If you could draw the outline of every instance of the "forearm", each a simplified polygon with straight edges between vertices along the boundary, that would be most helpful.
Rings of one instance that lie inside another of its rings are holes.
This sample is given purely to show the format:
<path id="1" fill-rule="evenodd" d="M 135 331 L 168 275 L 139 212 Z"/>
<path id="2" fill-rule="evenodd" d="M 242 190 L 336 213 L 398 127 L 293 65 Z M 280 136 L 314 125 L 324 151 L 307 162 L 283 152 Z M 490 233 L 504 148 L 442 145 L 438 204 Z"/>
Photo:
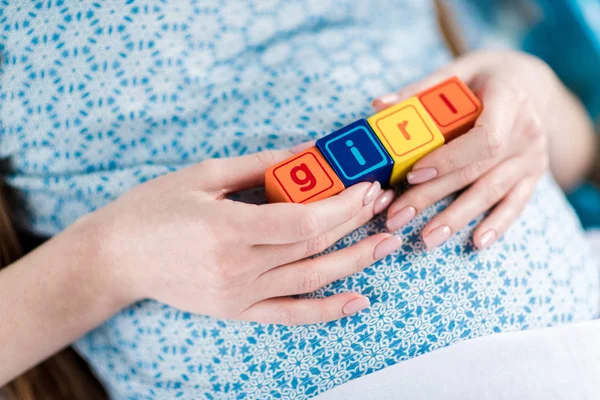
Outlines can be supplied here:
<path id="1" fill-rule="evenodd" d="M 126 305 L 127 301 L 118 294 L 116 277 L 107 270 L 101 242 L 86 226 L 76 225 L 0 272 L 0 386 L 72 342 L 113 315 Z"/>
<path id="2" fill-rule="evenodd" d="M 600 185 L 600 140 L 597 135 L 600 135 L 600 121 L 597 121 L 595 127 L 596 131 L 595 140 L 596 141 L 595 146 L 595 150 L 593 154 L 593 161 L 591 170 L 589 176 L 592 182 L 597 183 L 595 184 Z"/>
<path id="3" fill-rule="evenodd" d="M 551 120 L 549 126 L 553 127 L 549 133 L 549 141 L 550 163 L 551 169 L 557 181 L 563 189 L 568 190 L 572 188 L 590 172 L 597 149 L 595 132 L 593 124 L 581 102 L 565 88 L 560 84 L 559 94 L 554 97 L 552 111 L 547 114 Z"/>

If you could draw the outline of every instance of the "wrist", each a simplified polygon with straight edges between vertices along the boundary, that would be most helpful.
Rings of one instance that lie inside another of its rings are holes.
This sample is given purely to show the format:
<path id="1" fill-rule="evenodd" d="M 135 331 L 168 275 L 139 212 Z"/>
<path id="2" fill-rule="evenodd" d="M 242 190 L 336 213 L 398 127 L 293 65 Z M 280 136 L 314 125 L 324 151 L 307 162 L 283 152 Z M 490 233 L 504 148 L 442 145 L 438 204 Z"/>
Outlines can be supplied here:
<path id="1" fill-rule="evenodd" d="M 109 224 L 102 221 L 102 215 L 98 215 L 100 210 L 79 219 L 61 234 L 66 242 L 72 244 L 77 243 L 78 256 L 83 261 L 79 263 L 77 274 L 83 274 L 82 278 L 87 280 L 95 288 L 99 289 L 98 294 L 108 307 L 115 310 L 115 313 L 140 299 L 134 294 L 131 275 L 117 259 L 114 244 L 116 240 L 114 231 Z"/>
<path id="2" fill-rule="evenodd" d="M 90 218 L 83 218 L 63 232 L 21 258 L 0 272 L 0 291 L 3 300 L 0 304 L 2 319 L 0 326 L 0 351 L 3 361 L 0 366 L 0 384 L 48 357 L 113 316 L 131 302 L 123 286 L 124 281 L 116 274 L 102 244 L 102 235 Z"/>

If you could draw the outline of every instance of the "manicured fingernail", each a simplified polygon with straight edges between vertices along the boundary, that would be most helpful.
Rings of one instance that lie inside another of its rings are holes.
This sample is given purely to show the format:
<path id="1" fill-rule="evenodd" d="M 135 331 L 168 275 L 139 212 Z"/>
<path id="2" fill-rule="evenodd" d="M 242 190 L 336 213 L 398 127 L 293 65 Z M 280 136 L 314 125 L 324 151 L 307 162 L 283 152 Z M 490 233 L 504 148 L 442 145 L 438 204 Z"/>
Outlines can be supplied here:
<path id="1" fill-rule="evenodd" d="M 438 175 L 438 170 L 432 167 L 428 167 L 426 168 L 419 169 L 411 171 L 407 175 L 407 179 L 410 184 L 416 184 L 423 183 L 429 181 L 434 178 Z"/>
<path id="2" fill-rule="evenodd" d="M 362 297 L 358 298 L 350 301 L 343 306 L 342 311 L 345 315 L 351 315 L 356 313 L 370 306 L 370 302 L 368 298 Z"/>
<path id="3" fill-rule="evenodd" d="M 375 260 L 381 259 L 392 253 L 401 247 L 402 241 L 399 236 L 393 235 L 388 238 L 384 240 L 377 245 L 374 250 L 373 256 Z"/>
<path id="4" fill-rule="evenodd" d="M 430 233 L 423 238 L 424 242 L 428 249 L 431 249 L 436 247 L 445 241 L 449 238 L 451 234 L 451 230 L 449 226 L 443 225 L 430 232 Z"/>
<path id="5" fill-rule="evenodd" d="M 480 236 L 478 242 L 479 242 L 478 246 L 480 249 L 484 249 L 488 247 L 495 241 L 497 236 L 495 231 L 493 230 L 488 230 Z"/>
<path id="6" fill-rule="evenodd" d="M 392 190 L 388 190 L 384 192 L 375 200 L 375 202 L 373 208 L 374 214 L 378 214 L 386 209 L 392 202 L 394 198 L 394 193 Z"/>
<path id="7" fill-rule="evenodd" d="M 389 231 L 393 232 L 403 227 L 411 220 L 415 217 L 416 213 L 416 209 L 411 206 L 404 208 L 400 211 L 390 217 L 387 221 L 387 226 Z"/>
<path id="8" fill-rule="evenodd" d="M 374 201 L 381 191 L 381 185 L 378 181 L 374 181 L 371 185 L 365 194 L 363 202 L 363 206 L 365 206 L 369 205 L 372 201 Z"/>
<path id="9" fill-rule="evenodd" d="M 395 93 L 388 93 L 377 98 L 372 101 L 372 106 L 376 109 L 398 103 L 400 100 L 399 94 Z"/>
<path id="10" fill-rule="evenodd" d="M 299 153 L 312 147 L 315 146 L 316 141 L 314 140 L 306 142 L 302 143 L 301 143 L 291 148 L 290 149 L 291 152 L 295 154 Z"/>

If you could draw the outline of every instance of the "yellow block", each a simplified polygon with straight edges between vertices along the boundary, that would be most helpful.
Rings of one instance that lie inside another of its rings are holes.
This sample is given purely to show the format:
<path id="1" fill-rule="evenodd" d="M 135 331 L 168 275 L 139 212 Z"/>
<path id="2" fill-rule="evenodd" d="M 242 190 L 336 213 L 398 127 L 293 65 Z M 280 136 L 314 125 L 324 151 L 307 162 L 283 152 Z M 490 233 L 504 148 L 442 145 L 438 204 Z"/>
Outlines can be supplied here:
<path id="1" fill-rule="evenodd" d="M 394 165 L 390 180 L 390 185 L 396 184 L 403 180 L 414 164 L 421 158 L 428 153 L 444 144 L 444 138 L 435 124 L 420 102 L 415 96 L 405 101 L 380 112 L 368 118 L 368 122 L 394 161 Z"/>

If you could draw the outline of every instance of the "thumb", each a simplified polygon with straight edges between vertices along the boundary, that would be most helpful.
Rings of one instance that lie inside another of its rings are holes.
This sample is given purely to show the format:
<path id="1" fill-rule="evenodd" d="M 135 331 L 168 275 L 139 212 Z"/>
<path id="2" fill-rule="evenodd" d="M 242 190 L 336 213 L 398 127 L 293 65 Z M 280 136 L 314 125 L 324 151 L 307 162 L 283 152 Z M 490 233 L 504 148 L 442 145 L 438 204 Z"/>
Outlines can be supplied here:
<path id="1" fill-rule="evenodd" d="M 268 150 L 238 157 L 216 159 L 209 159 L 188 168 L 190 173 L 194 176 L 194 181 L 198 182 L 201 189 L 207 192 L 215 194 L 217 197 L 227 195 L 231 193 L 259 186 L 264 184 L 265 172 L 271 166 L 285 160 L 294 154 L 314 145 L 314 141 L 303 143 L 290 149 L 282 150 Z"/>

